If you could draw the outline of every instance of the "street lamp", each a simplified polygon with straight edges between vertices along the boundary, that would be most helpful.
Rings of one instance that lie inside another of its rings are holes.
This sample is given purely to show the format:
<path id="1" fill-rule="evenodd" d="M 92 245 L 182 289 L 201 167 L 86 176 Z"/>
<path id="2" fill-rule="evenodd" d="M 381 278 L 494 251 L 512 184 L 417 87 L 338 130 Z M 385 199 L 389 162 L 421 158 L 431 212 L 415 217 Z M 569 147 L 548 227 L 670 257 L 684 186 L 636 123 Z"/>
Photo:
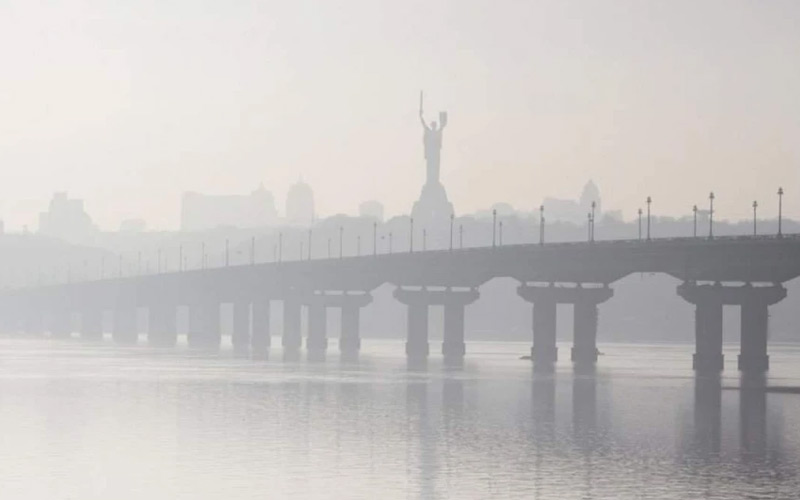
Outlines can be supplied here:
<path id="1" fill-rule="evenodd" d="M 459 248 L 462 249 L 463 249 L 463 224 L 460 224 L 459 227 Z"/>
<path id="2" fill-rule="evenodd" d="M 454 215 L 452 212 L 450 215 L 450 241 L 449 248 L 451 252 L 453 249 L 453 239 L 454 219 Z"/>
<path id="3" fill-rule="evenodd" d="M 594 241 L 595 237 L 595 217 L 596 205 L 596 201 L 592 201 L 591 206 L 591 241 Z"/>
<path id="4" fill-rule="evenodd" d="M 413 254 L 413 246 L 414 220 L 412 216 L 410 219 L 410 248 L 409 252 Z"/>
<path id="5" fill-rule="evenodd" d="M 710 210 L 709 211 L 709 239 L 713 239 L 713 230 L 714 202 L 715 196 L 712 190 L 709 195 Z"/>
<path id="6" fill-rule="evenodd" d="M 757 201 L 753 201 L 752 205 L 753 211 L 753 235 L 756 236 L 757 234 L 757 209 L 758 205 Z"/>
<path id="7" fill-rule="evenodd" d="M 780 187 L 777 193 L 779 198 L 778 215 L 778 238 L 782 237 L 782 198 L 784 191 L 782 187 Z"/>
<path id="8" fill-rule="evenodd" d="M 643 211 L 640 207 L 637 212 L 638 214 L 638 240 L 641 241 L 642 237 L 642 219 Z"/>
<path id="9" fill-rule="evenodd" d="M 496 221 L 497 213 L 496 209 L 493 209 L 493 218 L 492 239 L 492 247 L 494 248 L 496 245 Z"/>
<path id="10" fill-rule="evenodd" d="M 647 240 L 650 241 L 651 239 L 651 206 L 652 200 L 650 196 L 648 196 L 646 200 L 647 206 Z"/>
<path id="11" fill-rule="evenodd" d="M 693 237 L 697 238 L 697 217 L 698 209 L 697 205 L 693 205 Z"/>
<path id="12" fill-rule="evenodd" d="M 503 221 L 500 221 L 499 224 L 499 246 L 502 246 L 503 244 Z"/>
<path id="13" fill-rule="evenodd" d="M 544 206 L 540 204 L 539 211 L 540 215 L 539 226 L 539 244 L 542 245 L 544 244 L 544 222 L 545 224 L 544 215 Z"/>

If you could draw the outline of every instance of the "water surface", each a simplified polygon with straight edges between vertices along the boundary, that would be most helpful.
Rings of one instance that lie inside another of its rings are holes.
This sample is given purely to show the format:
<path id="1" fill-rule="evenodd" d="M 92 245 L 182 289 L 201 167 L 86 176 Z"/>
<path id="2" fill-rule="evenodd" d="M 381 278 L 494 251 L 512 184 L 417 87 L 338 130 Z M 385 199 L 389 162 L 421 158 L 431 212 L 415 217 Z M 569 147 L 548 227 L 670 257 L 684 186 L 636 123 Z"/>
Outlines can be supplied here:
<path id="1" fill-rule="evenodd" d="M 78 499 L 242 499 L 285 498 L 320 499 L 449 499 L 494 498 L 577 499 L 800 498 L 800 395 L 790 392 L 800 386 L 800 347 L 771 345 L 772 367 L 768 380 L 741 379 L 735 368 L 735 345 L 726 354 L 727 368 L 723 378 L 696 378 L 690 368 L 692 345 L 604 345 L 596 371 L 576 373 L 568 361 L 560 362 L 554 374 L 533 373 L 530 362 L 517 359 L 529 350 L 529 344 L 470 342 L 464 366 L 445 366 L 434 356 L 426 367 L 408 367 L 401 342 L 365 340 L 359 363 L 340 363 L 334 346 L 325 363 L 283 362 L 277 349 L 268 361 L 237 360 L 226 350 L 218 356 L 192 354 L 184 349 L 165 351 L 44 340 L 0 339 L 0 486 L 3 498 Z M 787 393 L 766 392 L 764 386 L 782 387 Z"/>

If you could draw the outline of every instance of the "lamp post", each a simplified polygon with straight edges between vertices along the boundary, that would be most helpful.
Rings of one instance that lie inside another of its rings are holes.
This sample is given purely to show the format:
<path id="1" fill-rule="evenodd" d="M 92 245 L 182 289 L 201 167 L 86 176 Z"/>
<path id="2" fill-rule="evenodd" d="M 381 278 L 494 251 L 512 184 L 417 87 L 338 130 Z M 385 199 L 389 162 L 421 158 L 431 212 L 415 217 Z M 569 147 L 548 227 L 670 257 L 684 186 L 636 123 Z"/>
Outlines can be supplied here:
<path id="1" fill-rule="evenodd" d="M 782 237 L 782 199 L 784 192 L 783 188 L 779 186 L 779 189 L 777 193 L 779 198 L 778 211 L 778 238 Z"/>
<path id="2" fill-rule="evenodd" d="M 693 205 L 693 237 L 697 238 L 697 215 L 698 209 L 697 205 Z"/>
<path id="3" fill-rule="evenodd" d="M 410 219 L 410 246 L 409 253 L 413 253 L 413 242 L 414 224 L 414 220 L 412 216 Z"/>
<path id="4" fill-rule="evenodd" d="M 539 211 L 540 215 L 539 226 L 539 244 L 542 245 L 544 244 L 544 225 L 545 221 L 544 216 L 544 206 L 540 204 Z"/>
<path id="5" fill-rule="evenodd" d="M 757 236 L 757 209 L 758 205 L 757 201 L 754 200 L 752 204 L 753 212 L 753 236 Z"/>
<path id="6" fill-rule="evenodd" d="M 497 214 L 496 209 L 493 209 L 493 217 L 492 238 L 492 247 L 494 248 L 496 245 L 496 216 Z"/>
<path id="7" fill-rule="evenodd" d="M 588 214 L 587 212 L 587 241 L 591 242 L 592 238 L 592 216 L 590 211 Z"/>
<path id="8" fill-rule="evenodd" d="M 641 241 L 642 237 L 642 219 L 643 211 L 640 207 L 637 212 L 638 214 L 638 240 Z"/>
<path id="9" fill-rule="evenodd" d="M 649 195 L 646 200 L 647 206 L 647 241 L 651 241 L 651 207 L 652 199 Z"/>
<path id="10" fill-rule="evenodd" d="M 709 195 L 709 208 L 710 206 L 709 214 L 709 239 L 713 239 L 713 226 L 714 206 L 714 202 L 715 196 L 712 190 Z"/>
<path id="11" fill-rule="evenodd" d="M 499 246 L 502 246 L 503 244 L 503 221 L 500 221 L 499 224 L 499 243 L 498 241 Z"/>
<path id="12" fill-rule="evenodd" d="M 459 248 L 462 249 L 463 249 L 463 224 L 460 224 L 459 227 Z"/>
<path id="13" fill-rule="evenodd" d="M 452 253 L 453 247 L 453 239 L 454 219 L 454 214 L 451 213 L 450 218 L 450 236 L 449 249 Z"/>
<path id="14" fill-rule="evenodd" d="M 591 241 L 593 242 L 595 239 L 595 221 L 596 205 L 596 201 L 592 201 L 591 206 Z"/>
<path id="15" fill-rule="evenodd" d="M 423 252 L 426 251 L 426 242 L 427 232 L 425 228 L 423 228 L 422 237 L 422 248 Z"/>

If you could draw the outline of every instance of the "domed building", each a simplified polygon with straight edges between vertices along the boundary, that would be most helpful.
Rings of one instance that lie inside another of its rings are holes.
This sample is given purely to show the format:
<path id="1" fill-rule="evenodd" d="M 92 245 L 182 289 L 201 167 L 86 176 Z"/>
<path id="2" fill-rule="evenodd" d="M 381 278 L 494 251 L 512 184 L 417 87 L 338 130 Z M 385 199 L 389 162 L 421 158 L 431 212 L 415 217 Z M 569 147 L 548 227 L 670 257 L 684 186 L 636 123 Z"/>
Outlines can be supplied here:
<path id="1" fill-rule="evenodd" d="M 592 179 L 586 183 L 578 200 L 572 200 L 552 198 L 545 198 L 543 204 L 545 211 L 545 215 L 548 221 L 560 221 L 571 222 L 574 224 L 585 224 L 587 216 L 592 210 L 591 206 L 594 201 L 595 205 L 595 215 L 598 221 L 601 220 L 602 207 L 599 189 Z"/>
<path id="2" fill-rule="evenodd" d="M 580 199 L 580 203 L 583 213 L 590 213 L 593 201 L 595 204 L 595 214 L 602 214 L 601 199 L 599 189 L 593 180 L 589 180 L 583 189 Z"/>
<path id="3" fill-rule="evenodd" d="M 286 223 L 294 225 L 308 225 L 312 224 L 315 216 L 313 191 L 310 186 L 301 179 L 298 182 L 291 186 L 288 192 L 286 202 L 286 213 L 285 211 Z"/>

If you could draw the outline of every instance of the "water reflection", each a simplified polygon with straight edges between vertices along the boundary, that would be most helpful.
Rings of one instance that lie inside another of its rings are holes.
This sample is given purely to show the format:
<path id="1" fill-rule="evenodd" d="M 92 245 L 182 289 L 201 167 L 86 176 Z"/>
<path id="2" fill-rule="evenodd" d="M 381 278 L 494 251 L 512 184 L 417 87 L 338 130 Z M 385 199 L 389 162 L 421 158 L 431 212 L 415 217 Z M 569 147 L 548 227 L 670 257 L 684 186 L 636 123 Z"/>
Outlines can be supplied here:
<path id="1" fill-rule="evenodd" d="M 473 360 L 454 365 L 434 359 L 423 365 L 407 365 L 405 359 L 364 355 L 358 363 L 264 362 L 177 355 L 148 357 L 111 351 L 50 352 L 11 359 L 0 365 L 0 424 L 14 429 L 0 451 L 0 466 L 20 478 L 30 478 L 13 492 L 15 498 L 31 498 L 41 485 L 35 481 L 42 462 L 59 474 L 41 498 L 260 498 L 264 496 L 316 498 L 392 498 L 581 498 L 790 498 L 800 487 L 796 472 L 800 437 L 791 431 L 800 424 L 796 394 L 769 394 L 770 380 L 763 377 L 623 376 L 616 369 L 574 370 L 569 364 L 550 371 L 532 370 L 530 364 Z M 90 483 L 89 471 L 98 471 L 113 482 L 93 492 L 73 485 Z M 685 416 L 685 426 L 674 426 L 679 415 Z M 112 449 L 126 449 L 126 454 L 108 453 Z"/>

